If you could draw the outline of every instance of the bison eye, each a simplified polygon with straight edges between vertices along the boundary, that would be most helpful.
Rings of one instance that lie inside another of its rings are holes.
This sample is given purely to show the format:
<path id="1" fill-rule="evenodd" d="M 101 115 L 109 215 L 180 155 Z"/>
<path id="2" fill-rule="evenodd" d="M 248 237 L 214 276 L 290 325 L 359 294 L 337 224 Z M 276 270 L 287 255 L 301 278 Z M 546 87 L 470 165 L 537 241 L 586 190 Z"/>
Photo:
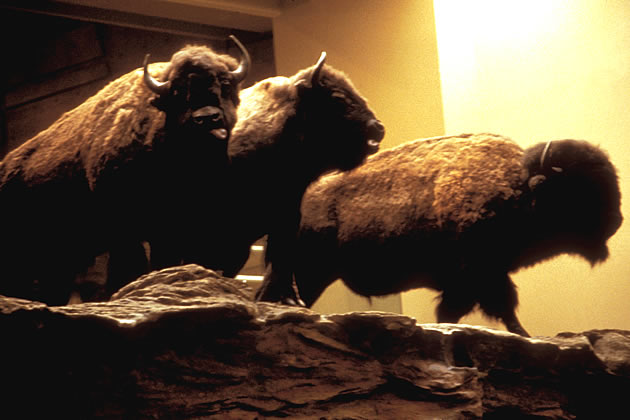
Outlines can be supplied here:
<path id="1" fill-rule="evenodd" d="M 231 96 L 232 92 L 233 92 L 233 88 L 232 84 L 228 81 L 222 81 L 221 84 L 221 92 L 223 97 L 227 97 Z"/>
<path id="2" fill-rule="evenodd" d="M 331 97 L 334 98 L 336 103 L 341 106 L 348 107 L 352 107 L 354 106 L 354 102 L 352 97 L 347 94 L 347 92 L 339 91 L 335 91 L 331 93 Z"/>

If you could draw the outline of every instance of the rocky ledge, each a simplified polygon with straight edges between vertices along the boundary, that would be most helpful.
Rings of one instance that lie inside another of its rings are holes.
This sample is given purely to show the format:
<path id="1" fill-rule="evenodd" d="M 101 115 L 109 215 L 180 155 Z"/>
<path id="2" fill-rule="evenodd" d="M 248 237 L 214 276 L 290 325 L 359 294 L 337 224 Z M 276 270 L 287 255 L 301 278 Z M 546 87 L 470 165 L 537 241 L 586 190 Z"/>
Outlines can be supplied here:
<path id="1" fill-rule="evenodd" d="M 2 410 L 22 418 L 212 418 L 404 419 L 409 418 L 605 418 L 626 411 L 630 382 L 630 331 L 599 330 L 528 339 L 508 333 L 464 325 L 418 324 L 411 318 L 390 313 L 360 312 L 324 316 L 307 309 L 253 302 L 248 286 L 192 264 L 152 273 L 121 289 L 110 302 L 51 307 L 34 302 L 0 296 L 1 368 L 3 383 Z"/>

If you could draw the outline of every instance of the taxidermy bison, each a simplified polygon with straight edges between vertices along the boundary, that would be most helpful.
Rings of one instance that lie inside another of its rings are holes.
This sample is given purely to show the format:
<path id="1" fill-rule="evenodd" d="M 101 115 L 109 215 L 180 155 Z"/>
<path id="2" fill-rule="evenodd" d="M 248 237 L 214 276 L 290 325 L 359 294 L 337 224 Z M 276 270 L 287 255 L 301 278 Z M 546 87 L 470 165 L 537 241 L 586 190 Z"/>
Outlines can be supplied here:
<path id="1" fill-rule="evenodd" d="M 224 170 L 227 164 L 227 142 L 235 122 L 240 82 L 245 78 L 249 65 L 249 57 L 244 47 L 233 37 L 243 55 L 240 62 L 229 56 L 218 54 L 204 46 L 189 46 L 174 54 L 170 62 L 151 66 L 155 77 L 148 71 L 146 59 L 144 69 L 135 70 L 113 81 L 78 107 L 66 113 L 48 128 L 8 154 L 0 164 L 0 215 L 4 224 L 0 238 L 3 251 L 0 257 L 0 293 L 43 301 L 49 304 L 66 304 L 76 274 L 88 267 L 96 256 L 106 251 L 135 244 L 139 247 L 144 240 L 166 240 L 185 216 L 179 208 L 179 204 L 161 198 L 203 191 L 217 170 Z M 147 267 L 136 267 L 141 273 Z"/>
<path id="2" fill-rule="evenodd" d="M 309 187 L 304 196 L 295 265 L 295 281 L 301 297 L 307 306 L 312 305 L 328 285 L 340 277 L 352 291 L 364 296 L 379 296 L 422 287 L 441 291 L 441 300 L 437 308 L 437 322 L 456 322 L 478 305 L 486 315 L 501 320 L 509 331 L 527 336 L 516 315 L 517 293 L 508 273 L 564 253 L 580 255 L 594 265 L 608 257 L 607 241 L 621 225 L 620 196 L 616 171 L 604 152 L 585 141 L 562 140 L 539 144 L 524 151 L 509 139 L 491 133 L 416 140 L 374 155 L 362 166 L 350 172 L 332 174 L 322 178 Z"/>
<path id="3" fill-rule="evenodd" d="M 377 151 L 384 134 L 384 128 L 347 76 L 324 63 L 324 52 L 316 65 L 300 71 L 291 77 L 275 77 L 264 80 L 241 92 L 238 120 L 228 145 L 230 166 L 225 183 L 215 186 L 211 195 L 220 198 L 219 202 L 202 208 L 206 211 L 205 225 L 196 230 L 195 235 L 178 252 L 170 252 L 175 258 L 152 266 L 156 268 L 181 262 L 197 263 L 222 272 L 225 276 L 234 277 L 248 259 L 250 247 L 256 240 L 268 234 L 266 258 L 279 270 L 291 270 L 292 249 L 299 221 L 299 207 L 303 193 L 308 184 L 327 171 L 351 169 L 362 163 L 368 155 Z M 169 254 L 156 249 L 152 242 L 152 263 L 156 262 L 153 251 L 158 255 Z"/>

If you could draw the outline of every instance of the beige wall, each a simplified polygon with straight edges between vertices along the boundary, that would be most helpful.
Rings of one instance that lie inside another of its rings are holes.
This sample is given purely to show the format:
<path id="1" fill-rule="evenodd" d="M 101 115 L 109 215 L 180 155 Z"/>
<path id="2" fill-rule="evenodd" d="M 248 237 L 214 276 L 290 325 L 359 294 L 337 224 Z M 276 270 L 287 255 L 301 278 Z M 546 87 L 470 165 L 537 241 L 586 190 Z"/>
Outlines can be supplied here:
<path id="1" fill-rule="evenodd" d="M 412 0 L 314 0 L 305 2 L 297 2 L 273 21 L 276 68 L 279 75 L 291 75 L 300 69 L 314 64 L 323 49 L 329 54 L 326 62 L 346 73 L 360 92 L 369 100 L 369 104 L 386 127 L 387 133 L 383 147 L 390 147 L 404 141 L 420 137 L 439 135 L 443 133 L 442 111 L 432 2 Z M 340 312 L 366 309 L 400 311 L 400 298 L 396 296 L 383 300 L 374 298 L 371 305 L 363 298 L 349 294 L 340 283 L 335 283 L 316 304 L 315 309 L 324 312 Z"/>

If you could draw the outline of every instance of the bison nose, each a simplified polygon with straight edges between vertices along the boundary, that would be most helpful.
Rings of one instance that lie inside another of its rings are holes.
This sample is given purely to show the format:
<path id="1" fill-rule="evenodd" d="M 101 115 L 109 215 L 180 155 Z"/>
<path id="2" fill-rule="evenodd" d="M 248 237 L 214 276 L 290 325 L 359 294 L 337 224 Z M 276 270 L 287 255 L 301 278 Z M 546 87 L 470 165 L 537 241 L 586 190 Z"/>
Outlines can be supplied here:
<path id="1" fill-rule="evenodd" d="M 384 138 L 385 133 L 385 129 L 381 122 L 377 119 L 373 119 L 368 122 L 367 126 L 368 130 L 368 137 L 379 142 Z"/>
<path id="2" fill-rule="evenodd" d="M 367 139 L 368 153 L 372 154 L 377 152 L 379 149 L 380 142 L 384 137 L 385 131 L 384 127 L 380 121 L 376 119 L 373 119 L 368 122 L 367 127 Z"/>
<path id="3" fill-rule="evenodd" d="M 195 122 L 199 124 L 203 124 L 205 122 L 217 122 L 222 120 L 222 114 L 223 114 L 221 109 L 213 106 L 207 106 L 200 108 L 193 112 L 192 116 Z"/>

